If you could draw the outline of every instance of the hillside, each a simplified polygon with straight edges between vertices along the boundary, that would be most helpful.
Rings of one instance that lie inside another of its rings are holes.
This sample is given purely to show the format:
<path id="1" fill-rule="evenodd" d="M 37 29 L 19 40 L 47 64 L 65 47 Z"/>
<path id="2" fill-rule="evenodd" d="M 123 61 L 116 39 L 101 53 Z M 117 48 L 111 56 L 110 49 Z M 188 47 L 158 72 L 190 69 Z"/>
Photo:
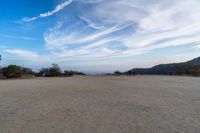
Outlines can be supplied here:
<path id="1" fill-rule="evenodd" d="M 196 58 L 185 63 L 188 64 L 200 65 L 200 57 Z"/>
<path id="2" fill-rule="evenodd" d="M 130 70 L 126 72 L 125 73 L 125 74 L 132 75 L 136 74 L 141 75 L 147 75 L 145 74 L 154 75 L 188 75 L 199 76 L 200 74 L 200 57 L 199 57 L 192 60 L 186 62 L 180 63 L 163 64 L 155 66 L 151 68 L 135 68 Z"/>

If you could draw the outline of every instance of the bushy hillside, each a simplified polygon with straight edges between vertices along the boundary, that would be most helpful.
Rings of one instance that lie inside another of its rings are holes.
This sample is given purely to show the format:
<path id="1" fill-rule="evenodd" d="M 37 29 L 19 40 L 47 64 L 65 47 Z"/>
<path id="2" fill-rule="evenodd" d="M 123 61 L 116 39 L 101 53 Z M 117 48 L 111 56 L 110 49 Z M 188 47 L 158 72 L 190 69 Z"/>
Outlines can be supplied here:
<path id="1" fill-rule="evenodd" d="M 151 68 L 135 68 L 124 73 L 127 74 L 139 74 L 143 75 L 143 74 L 160 75 L 187 75 L 200 76 L 200 57 L 199 57 L 197 58 L 196 58 L 192 60 L 185 62 L 181 63 L 167 64 L 163 64 L 155 66 Z"/>

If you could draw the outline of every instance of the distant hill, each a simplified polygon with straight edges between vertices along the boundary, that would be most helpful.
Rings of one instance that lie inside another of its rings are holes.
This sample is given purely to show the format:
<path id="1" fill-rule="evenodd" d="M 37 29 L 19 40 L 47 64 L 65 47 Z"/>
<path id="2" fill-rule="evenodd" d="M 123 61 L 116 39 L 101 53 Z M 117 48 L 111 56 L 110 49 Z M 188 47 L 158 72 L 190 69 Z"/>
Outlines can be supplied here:
<path id="1" fill-rule="evenodd" d="M 187 75 L 200 76 L 200 57 L 199 57 L 192 60 L 186 62 L 180 63 L 163 64 L 155 66 L 151 68 L 135 68 L 128 71 L 123 74 L 134 75 L 152 75 Z"/>
<path id="2" fill-rule="evenodd" d="M 197 58 L 196 58 L 192 60 L 185 62 L 185 64 L 191 64 L 196 65 L 200 65 L 200 57 L 199 57 Z"/>

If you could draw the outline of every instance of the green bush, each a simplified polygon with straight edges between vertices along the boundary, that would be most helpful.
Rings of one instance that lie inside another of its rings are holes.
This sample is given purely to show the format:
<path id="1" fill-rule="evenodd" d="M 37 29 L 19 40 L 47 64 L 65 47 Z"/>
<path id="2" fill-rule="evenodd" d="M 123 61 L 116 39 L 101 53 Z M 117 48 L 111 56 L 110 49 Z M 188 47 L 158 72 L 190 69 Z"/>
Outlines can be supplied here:
<path id="1" fill-rule="evenodd" d="M 27 74 L 31 75 L 35 75 L 35 71 L 34 73 L 33 70 L 31 68 L 21 67 L 21 73 L 26 75 Z"/>
<path id="2" fill-rule="evenodd" d="M 42 68 L 39 72 L 38 74 L 37 72 L 37 76 L 50 77 L 55 77 L 62 76 L 62 71 L 60 67 L 56 64 L 52 64 L 52 67 L 46 68 Z"/>
<path id="3" fill-rule="evenodd" d="M 49 68 L 49 75 L 47 76 L 51 77 L 62 76 L 62 71 L 60 67 L 56 64 L 52 64 L 52 67 Z"/>
<path id="4" fill-rule="evenodd" d="M 13 65 L 9 65 L 9 66 L 2 68 L 2 71 L 1 69 L 3 77 L 8 78 L 17 78 L 21 77 L 21 72 L 22 70 L 20 66 Z"/>
<path id="5" fill-rule="evenodd" d="M 73 76 L 74 75 L 73 71 L 64 71 L 63 76 L 68 77 L 69 76 Z"/>
<path id="6" fill-rule="evenodd" d="M 0 67 L 0 79 L 4 78 L 3 77 L 2 69 Z"/>
<path id="7" fill-rule="evenodd" d="M 70 71 L 72 70 L 68 71 L 66 69 L 63 74 L 63 76 L 67 76 L 80 75 L 87 75 L 85 73 L 76 71 Z"/>
<path id="8" fill-rule="evenodd" d="M 19 66 L 15 65 L 10 65 L 6 67 L 4 67 L 1 69 L 0 70 L 0 78 L 19 78 L 23 76 L 31 75 L 35 75 L 35 74 L 32 70 L 32 69 Z"/>

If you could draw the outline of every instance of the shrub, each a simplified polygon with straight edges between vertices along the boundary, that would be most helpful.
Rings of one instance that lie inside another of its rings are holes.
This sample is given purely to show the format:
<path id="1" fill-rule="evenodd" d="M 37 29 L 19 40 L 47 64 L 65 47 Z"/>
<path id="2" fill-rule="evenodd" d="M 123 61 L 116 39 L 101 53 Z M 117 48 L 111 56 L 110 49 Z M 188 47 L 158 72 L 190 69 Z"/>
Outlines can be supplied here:
<path id="1" fill-rule="evenodd" d="M 73 76 L 75 74 L 71 71 L 64 71 L 63 76 Z"/>
<path id="2" fill-rule="evenodd" d="M 15 65 L 10 65 L 6 67 L 4 67 L 1 69 L 0 70 L 0 78 L 19 78 L 23 76 L 31 75 L 35 75 L 35 74 L 32 70 L 32 69 L 19 66 Z"/>
<path id="3" fill-rule="evenodd" d="M 37 76 L 49 77 L 53 77 L 62 76 L 62 71 L 60 67 L 56 64 L 52 64 L 52 67 L 48 68 L 42 68 L 39 72 L 38 74 L 37 72 Z"/>
<path id="4" fill-rule="evenodd" d="M 122 73 L 118 70 L 114 72 L 114 75 L 122 75 Z"/>
<path id="5" fill-rule="evenodd" d="M 26 74 L 35 75 L 35 71 L 34 73 L 33 70 L 31 68 L 21 67 L 21 72 L 22 74 Z"/>
<path id="6" fill-rule="evenodd" d="M 52 67 L 49 68 L 49 77 L 63 76 L 62 75 L 62 71 L 60 67 L 56 64 L 52 64 Z"/>
<path id="7" fill-rule="evenodd" d="M 70 71 L 72 70 L 68 71 L 64 71 L 64 74 L 62 75 L 67 76 L 80 75 L 87 75 L 85 73 L 76 71 Z"/>
<path id="8" fill-rule="evenodd" d="M 2 69 L 0 67 L 0 79 L 4 78 L 3 77 Z"/>
<path id="9" fill-rule="evenodd" d="M 9 65 L 9 66 L 2 68 L 2 71 L 3 77 L 8 78 L 17 78 L 21 77 L 21 72 L 22 70 L 20 66 L 13 65 Z"/>
<path id="10" fill-rule="evenodd" d="M 49 70 L 48 68 L 43 68 L 35 75 L 38 76 L 46 76 Z"/>

